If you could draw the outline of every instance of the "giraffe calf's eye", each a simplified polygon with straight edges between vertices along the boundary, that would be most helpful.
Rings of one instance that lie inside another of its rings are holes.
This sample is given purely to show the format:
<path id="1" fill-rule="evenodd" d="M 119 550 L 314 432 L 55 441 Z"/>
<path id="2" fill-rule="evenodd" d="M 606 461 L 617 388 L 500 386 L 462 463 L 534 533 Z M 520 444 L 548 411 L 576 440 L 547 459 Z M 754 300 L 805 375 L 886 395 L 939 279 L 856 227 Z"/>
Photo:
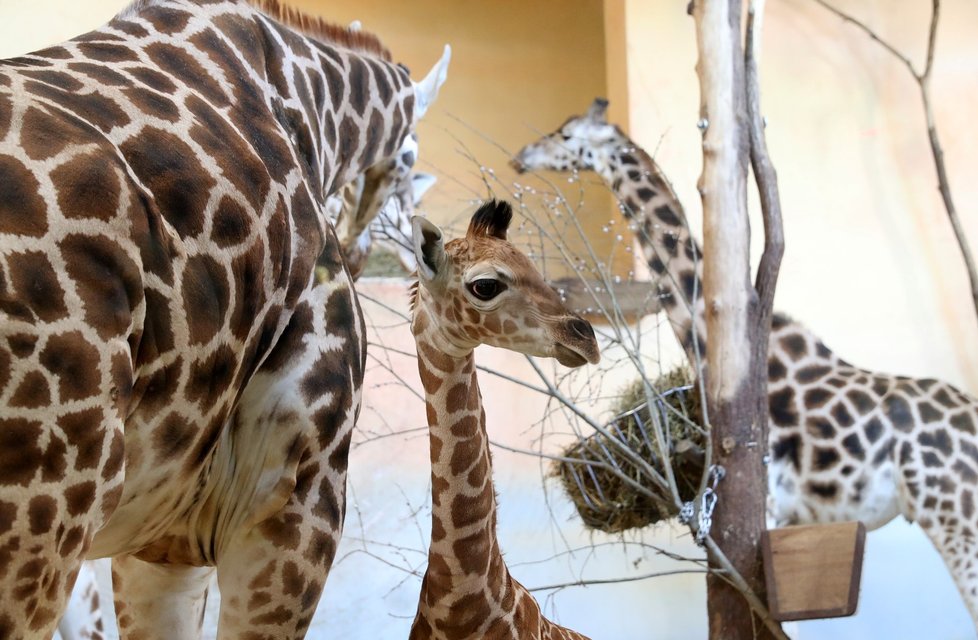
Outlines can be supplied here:
<path id="1" fill-rule="evenodd" d="M 498 280 L 487 278 L 483 278 L 471 282 L 468 286 L 469 291 L 478 299 L 487 301 L 497 296 L 506 289 L 506 285 Z"/>

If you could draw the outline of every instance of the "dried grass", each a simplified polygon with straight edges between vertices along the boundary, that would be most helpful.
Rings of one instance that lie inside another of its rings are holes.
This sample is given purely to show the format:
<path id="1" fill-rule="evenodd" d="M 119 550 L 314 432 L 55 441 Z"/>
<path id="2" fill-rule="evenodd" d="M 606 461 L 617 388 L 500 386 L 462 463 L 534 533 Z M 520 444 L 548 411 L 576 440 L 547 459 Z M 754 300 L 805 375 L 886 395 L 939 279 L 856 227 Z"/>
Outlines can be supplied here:
<path id="1" fill-rule="evenodd" d="M 680 367 L 651 382 L 639 379 L 622 390 L 620 398 L 613 408 L 616 417 L 609 422 L 607 431 L 652 466 L 661 475 L 665 475 L 664 459 L 670 460 L 676 480 L 680 500 L 684 502 L 694 499 L 702 478 L 707 435 L 702 425 L 702 412 L 699 393 L 687 368 Z M 563 456 L 566 460 L 556 462 L 554 470 L 587 527 L 611 533 L 645 527 L 676 516 L 679 511 L 675 498 L 624 457 L 608 437 L 597 432 L 565 449 Z M 653 419 L 658 419 L 663 426 L 666 454 L 662 456 L 653 428 Z M 625 478 L 630 478 L 653 494 L 649 496 L 629 484 Z M 647 390 L 654 399 L 655 417 L 650 412 Z"/>

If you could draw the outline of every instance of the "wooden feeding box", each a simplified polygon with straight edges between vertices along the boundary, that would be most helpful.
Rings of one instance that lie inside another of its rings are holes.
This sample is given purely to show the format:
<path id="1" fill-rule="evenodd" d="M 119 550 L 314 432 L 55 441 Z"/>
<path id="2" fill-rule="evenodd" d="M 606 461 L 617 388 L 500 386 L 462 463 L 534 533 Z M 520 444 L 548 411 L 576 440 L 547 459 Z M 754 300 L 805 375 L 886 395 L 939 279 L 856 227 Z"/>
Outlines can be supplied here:
<path id="1" fill-rule="evenodd" d="M 785 621 L 848 616 L 855 612 L 858 600 L 865 538 L 865 526 L 860 522 L 845 522 L 836 524 L 793 526 L 764 531 L 762 535 L 762 548 L 769 608 L 774 620 Z"/>

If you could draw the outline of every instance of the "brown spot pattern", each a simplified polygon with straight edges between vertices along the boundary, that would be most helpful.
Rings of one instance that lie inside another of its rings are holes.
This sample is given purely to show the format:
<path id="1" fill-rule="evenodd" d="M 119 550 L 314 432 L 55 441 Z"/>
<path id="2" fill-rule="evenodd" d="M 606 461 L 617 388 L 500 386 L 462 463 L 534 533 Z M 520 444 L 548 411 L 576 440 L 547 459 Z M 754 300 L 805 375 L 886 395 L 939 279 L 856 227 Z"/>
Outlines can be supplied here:
<path id="1" fill-rule="evenodd" d="M 0 173 L 4 178 L 0 184 L 0 233 L 25 236 L 40 237 L 48 230 L 48 224 L 44 202 L 38 194 L 40 185 L 29 169 L 18 160 L 8 155 L 0 154 Z"/>

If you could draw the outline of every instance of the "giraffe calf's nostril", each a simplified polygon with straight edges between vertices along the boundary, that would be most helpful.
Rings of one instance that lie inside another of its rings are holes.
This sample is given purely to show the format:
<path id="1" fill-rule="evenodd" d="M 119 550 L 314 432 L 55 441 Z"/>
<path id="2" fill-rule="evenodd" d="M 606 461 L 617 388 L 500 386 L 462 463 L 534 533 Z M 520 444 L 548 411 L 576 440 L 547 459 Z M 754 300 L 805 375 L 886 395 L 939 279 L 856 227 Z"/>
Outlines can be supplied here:
<path id="1" fill-rule="evenodd" d="M 584 339 L 593 339 L 595 338 L 592 326 L 587 322 L 581 319 L 575 319 L 570 321 L 570 326 L 574 334 Z"/>

